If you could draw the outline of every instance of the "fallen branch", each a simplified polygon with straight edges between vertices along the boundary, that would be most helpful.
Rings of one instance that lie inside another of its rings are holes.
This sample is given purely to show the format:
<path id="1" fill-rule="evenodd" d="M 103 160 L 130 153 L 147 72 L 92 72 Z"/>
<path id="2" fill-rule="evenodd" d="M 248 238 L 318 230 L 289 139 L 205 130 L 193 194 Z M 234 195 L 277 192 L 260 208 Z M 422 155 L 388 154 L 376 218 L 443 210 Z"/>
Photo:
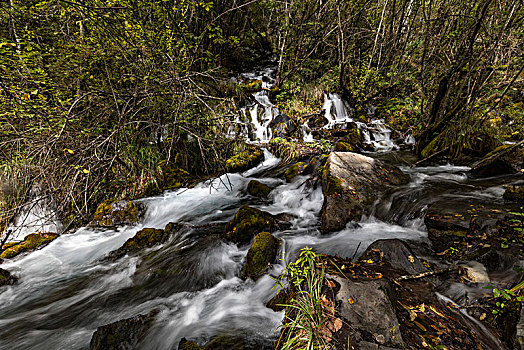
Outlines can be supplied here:
<path id="1" fill-rule="evenodd" d="M 410 280 L 419 279 L 427 277 L 441 274 L 445 273 L 458 271 L 458 266 L 453 266 L 448 268 L 435 270 L 417 274 L 411 275 L 404 275 L 397 278 L 393 279 L 394 282 L 397 282 L 405 280 Z"/>

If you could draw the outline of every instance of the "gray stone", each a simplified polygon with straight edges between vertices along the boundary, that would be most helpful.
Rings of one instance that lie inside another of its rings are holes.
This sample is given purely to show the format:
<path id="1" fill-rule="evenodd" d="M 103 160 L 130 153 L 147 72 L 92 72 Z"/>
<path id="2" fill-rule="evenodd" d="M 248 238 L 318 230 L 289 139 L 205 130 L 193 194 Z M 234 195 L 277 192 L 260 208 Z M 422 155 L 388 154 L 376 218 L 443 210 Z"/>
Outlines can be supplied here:
<path id="1" fill-rule="evenodd" d="M 335 298 L 337 302 L 340 302 L 340 314 L 346 321 L 352 329 L 365 331 L 373 334 L 375 342 L 383 345 L 403 347 L 403 342 L 399 324 L 394 309 L 391 303 L 390 299 L 385 291 L 385 285 L 386 281 L 377 281 L 355 282 L 337 277 L 333 277 L 341 286 Z"/>
<path id="2" fill-rule="evenodd" d="M 395 186 L 409 183 L 409 177 L 396 167 L 389 166 L 378 160 L 363 155 L 350 152 L 331 152 L 322 175 L 322 185 L 324 196 L 321 219 L 321 233 L 327 233 L 343 229 L 349 221 L 358 221 L 364 213 L 368 212 L 374 202 Z"/>

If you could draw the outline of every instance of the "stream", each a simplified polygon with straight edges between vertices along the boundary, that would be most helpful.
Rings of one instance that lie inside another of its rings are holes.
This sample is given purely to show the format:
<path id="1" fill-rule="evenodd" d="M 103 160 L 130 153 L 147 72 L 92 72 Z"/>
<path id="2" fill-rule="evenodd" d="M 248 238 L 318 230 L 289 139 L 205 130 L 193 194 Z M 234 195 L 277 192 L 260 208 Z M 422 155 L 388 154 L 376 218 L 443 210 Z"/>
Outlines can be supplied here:
<path id="1" fill-rule="evenodd" d="M 472 180 L 466 176 L 467 167 L 449 165 L 428 167 L 409 167 L 409 154 L 398 150 L 380 120 L 359 127 L 368 131 L 367 138 L 379 152 L 369 155 L 383 158 L 387 153 L 411 178 L 410 183 L 397 189 L 394 193 L 376 203 L 374 214 L 338 232 L 323 236 L 318 232 L 323 196 L 321 188 L 309 186 L 306 176 L 298 176 L 289 184 L 284 179 L 281 161 L 266 150 L 264 163 L 243 173 L 226 174 L 210 182 L 204 182 L 193 188 L 167 192 L 159 196 L 141 199 L 146 209 L 145 216 L 139 225 L 108 229 L 82 228 L 71 234 L 64 234 L 42 249 L 14 260 L 4 262 L 1 266 L 19 277 L 19 284 L 0 288 L 0 349 L 87 349 L 96 327 L 155 310 L 159 312 L 143 344 L 146 349 L 176 349 L 182 336 L 202 344 L 218 334 L 242 335 L 258 348 L 270 348 L 277 336 L 284 313 L 272 311 L 264 305 L 276 294 L 275 283 L 271 276 L 278 276 L 284 268 L 284 262 L 293 261 L 302 247 L 310 246 L 315 252 L 348 257 L 359 256 L 375 239 L 400 238 L 424 246 L 430 246 L 423 220 L 424 210 L 433 202 L 453 196 L 500 198 L 506 178 L 488 181 Z M 239 246 L 224 240 L 220 225 L 230 220 L 244 203 L 274 214 L 286 214 L 291 218 L 292 228 L 273 234 L 284 241 L 280 263 L 273 266 L 271 272 L 255 282 L 239 278 L 249 246 Z M 163 228 L 170 222 L 186 223 L 190 227 L 173 235 L 167 243 L 153 248 L 141 256 L 125 256 L 115 261 L 103 259 L 143 227 Z M 267 126 L 277 112 L 263 91 L 254 96 L 257 102 L 244 113 L 252 119 L 258 141 L 267 142 L 272 136 Z M 350 116 L 337 94 L 326 95 L 325 111 L 335 110 L 328 127 L 349 121 Z M 245 191 L 248 182 L 253 178 L 273 188 L 267 200 L 251 197 Z M 311 141 L 310 135 L 306 132 L 303 139 Z"/>

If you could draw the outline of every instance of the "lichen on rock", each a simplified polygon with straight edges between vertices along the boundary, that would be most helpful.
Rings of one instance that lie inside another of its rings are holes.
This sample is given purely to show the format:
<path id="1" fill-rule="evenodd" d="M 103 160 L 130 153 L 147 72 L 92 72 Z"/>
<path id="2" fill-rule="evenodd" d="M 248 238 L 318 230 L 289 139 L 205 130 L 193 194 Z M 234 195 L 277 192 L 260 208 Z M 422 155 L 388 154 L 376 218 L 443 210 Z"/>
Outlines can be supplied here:
<path id="1" fill-rule="evenodd" d="M 259 278 L 270 264 L 275 262 L 279 247 L 280 241 L 268 232 L 261 232 L 255 236 L 254 240 L 247 254 L 242 274 L 242 278 L 251 278 L 255 280 Z"/>
<path id="2" fill-rule="evenodd" d="M 0 258 L 5 259 L 12 258 L 22 253 L 32 251 L 42 247 L 46 245 L 58 237 L 58 234 L 54 233 L 32 233 L 25 237 L 24 241 L 20 242 L 12 242 L 8 243 L 3 247 L 8 249 L 5 249 L 0 256 Z"/>

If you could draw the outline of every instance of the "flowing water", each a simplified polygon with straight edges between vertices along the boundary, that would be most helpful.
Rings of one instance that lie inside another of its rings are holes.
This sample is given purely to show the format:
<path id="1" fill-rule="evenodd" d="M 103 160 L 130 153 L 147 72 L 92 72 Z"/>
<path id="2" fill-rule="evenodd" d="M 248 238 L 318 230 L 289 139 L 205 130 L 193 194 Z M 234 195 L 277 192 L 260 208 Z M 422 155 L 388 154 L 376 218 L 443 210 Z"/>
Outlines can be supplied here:
<path id="1" fill-rule="evenodd" d="M 143 222 L 137 226 L 122 227 L 116 230 L 83 228 L 72 234 L 64 234 L 45 248 L 1 265 L 21 278 L 18 285 L 0 288 L 0 349 L 86 349 L 96 327 L 142 313 L 159 310 L 145 343 L 147 349 L 175 349 L 181 338 L 186 337 L 203 342 L 218 334 L 241 334 L 261 346 L 274 340 L 283 316 L 283 312 L 275 312 L 263 306 L 275 293 L 273 280 L 268 275 L 255 282 L 238 278 L 248 247 L 226 242 L 220 234 L 224 226 L 205 226 L 210 223 L 223 223 L 229 220 L 243 203 L 276 214 L 285 213 L 291 217 L 292 228 L 274 234 L 283 239 L 282 259 L 292 261 L 302 247 L 309 246 L 318 252 L 350 257 L 357 256 L 373 241 L 384 238 L 400 238 L 427 244 L 427 235 L 421 222 L 424 209 L 429 203 L 452 193 L 474 196 L 494 196 L 499 194 L 501 185 L 491 186 L 467 179 L 464 167 L 444 166 L 403 169 L 411 175 L 411 182 L 377 204 L 376 214 L 398 224 L 387 223 L 372 216 L 331 235 L 321 236 L 318 229 L 323 196 L 320 188 L 311 186 L 306 177 L 300 175 L 289 184 L 277 176 L 279 160 L 266 151 L 266 159 L 261 165 L 242 174 L 228 174 L 210 183 L 203 183 L 191 189 L 182 189 L 140 201 L 148 208 Z M 115 261 L 103 259 L 107 254 L 121 245 L 143 227 L 163 228 L 168 222 L 181 222 L 208 229 L 188 228 L 177 233 L 165 244 L 152 249 L 149 255 L 123 257 Z M 245 189 L 250 179 L 256 179 L 274 188 L 267 200 L 256 199 L 245 194 Z M 277 275 L 283 268 L 282 264 L 274 266 L 270 274 Z"/>
<path id="2" fill-rule="evenodd" d="M 5 263 L 1 266 L 20 278 L 19 284 L 0 288 L 0 349 L 86 349 L 96 327 L 157 309 L 158 314 L 142 346 L 147 349 L 176 349 L 181 337 L 197 340 L 201 345 L 214 336 L 221 334 L 241 335 L 256 344 L 255 348 L 270 347 L 277 335 L 284 313 L 271 311 L 265 305 L 276 293 L 271 275 L 276 276 L 282 271 L 285 263 L 293 260 L 301 248 L 308 246 L 318 252 L 348 257 L 359 256 L 375 239 L 400 238 L 429 246 L 422 218 L 426 208 L 435 201 L 454 195 L 489 198 L 500 196 L 504 179 L 488 183 L 468 179 L 465 173 L 469 168 L 450 166 L 403 168 L 411 177 L 411 182 L 376 203 L 373 215 L 332 234 L 323 236 L 318 231 L 323 196 L 320 186 L 312 185 L 307 176 L 298 176 L 289 184 L 283 179 L 279 160 L 265 150 L 265 162 L 241 174 L 228 174 L 190 189 L 180 189 L 140 200 L 147 209 L 144 219 L 139 225 L 109 229 L 82 228 L 72 234 L 65 234 L 40 250 Z M 284 240 L 280 264 L 275 264 L 269 274 L 255 282 L 238 278 L 249 246 L 238 246 L 223 239 L 224 225 L 244 203 L 275 214 L 286 214 L 292 224 L 291 228 L 274 234 Z M 163 228 L 170 222 L 186 223 L 185 227 L 172 236 L 168 242 L 148 250 L 139 256 L 125 256 L 116 260 L 104 258 L 144 227 Z M 248 122 L 239 120 L 241 133 L 251 141 L 268 142 L 272 136 L 269 124 L 278 113 L 264 90 L 253 95 L 253 104 L 245 109 Z M 390 131 L 381 121 L 358 125 L 378 152 L 397 149 Z M 327 94 L 324 105 L 327 127 L 338 127 L 351 120 L 351 111 L 337 94 Z M 266 201 L 246 195 L 245 187 L 253 178 L 274 188 Z M 272 70 L 247 76 L 251 79 L 263 79 L 265 89 L 273 85 Z M 304 141 L 313 141 L 307 122 L 303 130 Z M 400 165 L 403 158 L 400 154 L 395 158 Z"/>

